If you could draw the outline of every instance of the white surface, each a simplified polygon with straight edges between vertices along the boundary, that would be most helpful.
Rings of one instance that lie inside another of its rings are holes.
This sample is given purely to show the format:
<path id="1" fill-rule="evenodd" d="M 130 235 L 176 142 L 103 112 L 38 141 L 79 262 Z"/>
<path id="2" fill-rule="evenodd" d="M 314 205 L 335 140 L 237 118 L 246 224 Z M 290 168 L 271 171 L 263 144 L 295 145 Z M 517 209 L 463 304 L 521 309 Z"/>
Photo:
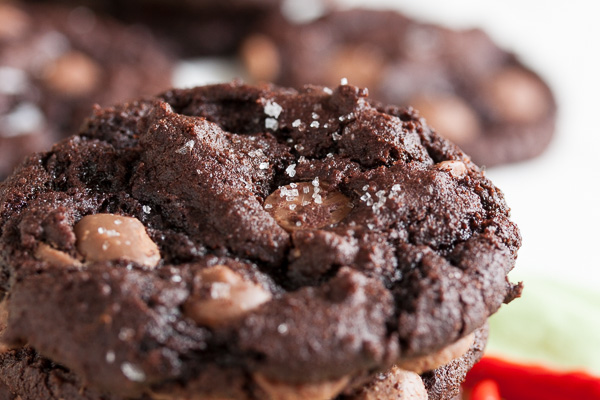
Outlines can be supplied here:
<path id="1" fill-rule="evenodd" d="M 521 59 L 545 78 L 554 90 L 559 106 L 559 114 L 557 134 L 550 148 L 543 156 L 531 161 L 488 170 L 488 176 L 503 190 L 512 209 L 513 218 L 522 230 L 523 242 L 514 276 L 542 274 L 594 287 L 600 287 L 600 162 L 600 129 L 596 121 L 600 111 L 600 21 L 600 2 L 592 0 L 487 0 L 455 0 L 450 2 L 441 0 L 340 0 L 348 6 L 354 6 L 394 8 L 422 19 L 458 28 L 475 27 L 483 28 L 502 46 L 518 54 Z M 208 60 L 182 66 L 176 76 L 178 84 L 187 86 L 227 80 L 233 76 L 241 76 L 238 69 L 231 69 L 217 60 Z M 201 68 L 202 74 L 192 73 L 194 68 Z"/>

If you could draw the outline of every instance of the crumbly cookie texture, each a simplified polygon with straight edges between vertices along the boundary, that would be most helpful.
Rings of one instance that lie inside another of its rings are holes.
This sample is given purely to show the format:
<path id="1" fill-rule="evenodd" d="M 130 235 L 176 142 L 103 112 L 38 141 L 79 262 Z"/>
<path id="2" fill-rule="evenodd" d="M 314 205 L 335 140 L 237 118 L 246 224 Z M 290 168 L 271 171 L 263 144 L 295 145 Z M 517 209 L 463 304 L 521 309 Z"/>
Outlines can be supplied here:
<path id="1" fill-rule="evenodd" d="M 319 19 L 301 24 L 291 24 L 282 18 L 270 18 L 255 35 L 249 36 L 240 50 L 240 56 L 251 76 L 257 81 L 268 81 L 293 86 L 309 83 L 336 86 L 342 78 L 354 85 L 368 88 L 372 98 L 387 104 L 412 105 L 439 134 L 458 144 L 476 163 L 488 166 L 522 160 L 537 156 L 547 147 L 553 135 L 556 116 L 556 104 L 551 90 L 541 77 L 521 63 L 513 54 L 500 48 L 485 32 L 476 29 L 459 31 L 420 22 L 394 11 L 384 10 L 352 9 L 330 13 Z"/>
<path id="2" fill-rule="evenodd" d="M 5 293 L 8 322 L 1 340 L 12 347 L 27 344 L 57 364 L 66 367 L 95 390 L 122 397 L 171 396 L 227 399 L 292 398 L 290 392 L 330 398 L 361 385 L 365 377 L 409 360 L 436 354 L 483 325 L 490 314 L 519 294 L 521 287 L 506 280 L 521 241 L 502 194 L 455 145 L 436 135 L 413 111 L 372 105 L 362 90 L 345 84 L 332 90 L 311 85 L 299 91 L 267 85 L 251 86 L 235 83 L 166 92 L 159 97 L 96 110 L 78 135 L 56 144 L 51 151 L 26 160 L 0 187 L 0 290 Z"/>

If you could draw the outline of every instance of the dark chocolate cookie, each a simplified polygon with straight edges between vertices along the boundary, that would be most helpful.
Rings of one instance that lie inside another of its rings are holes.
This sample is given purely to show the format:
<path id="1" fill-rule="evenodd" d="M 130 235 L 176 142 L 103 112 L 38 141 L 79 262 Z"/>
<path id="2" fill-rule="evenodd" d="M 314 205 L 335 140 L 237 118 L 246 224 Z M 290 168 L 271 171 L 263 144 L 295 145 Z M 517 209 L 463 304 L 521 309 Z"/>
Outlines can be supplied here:
<path id="1" fill-rule="evenodd" d="M 318 20 L 302 25 L 294 25 L 281 18 L 274 18 L 264 25 L 262 32 L 248 38 L 242 49 L 242 55 L 250 73 L 256 80 L 274 81 L 284 85 L 299 86 L 309 83 L 336 86 L 342 78 L 347 78 L 351 84 L 368 88 L 373 99 L 389 104 L 410 105 L 416 108 L 438 132 L 456 143 L 479 164 L 488 166 L 527 159 L 538 155 L 547 147 L 554 132 L 556 105 L 551 91 L 541 78 L 525 66 L 512 54 L 501 49 L 481 30 L 457 31 L 416 21 L 396 12 L 359 9 L 332 13 Z"/>
<path id="2" fill-rule="evenodd" d="M 421 376 L 395 366 L 383 373 L 378 373 L 362 386 L 351 393 L 339 395 L 337 400 L 416 400 L 420 398 L 434 400 L 452 399 L 460 390 L 460 385 L 464 379 L 467 371 L 481 358 L 487 339 L 487 325 L 476 331 L 468 351 L 451 362 Z M 79 378 L 65 368 L 41 357 L 31 347 L 0 352 L 0 400 L 12 400 L 18 395 L 21 400 L 123 400 L 123 398 L 100 393 L 85 386 Z M 145 395 L 136 400 L 151 399 Z"/>
<path id="3" fill-rule="evenodd" d="M 95 103 L 106 105 L 144 95 L 154 94 L 171 86 L 171 62 L 165 51 L 155 43 L 149 32 L 139 27 L 128 27 L 95 14 L 88 9 L 38 5 L 24 5 L 2 2 L 0 6 L 0 179 L 4 178 L 26 154 L 48 148 L 59 138 L 76 133 L 84 118 L 90 114 Z"/>
<path id="4" fill-rule="evenodd" d="M 328 399 L 352 388 L 359 379 L 398 364 L 435 369 L 424 361 L 483 326 L 488 316 L 517 295 L 520 288 L 506 280 L 521 242 L 518 230 L 511 220 L 502 194 L 457 146 L 438 136 L 410 109 L 372 106 L 361 89 L 345 85 L 333 89 L 309 86 L 301 90 L 234 83 L 167 92 L 159 97 L 97 110 L 78 135 L 56 144 L 51 151 L 28 159 L 0 187 L 0 290 L 5 292 L 8 323 L 1 340 L 11 346 L 30 345 L 45 357 L 69 369 L 92 388 L 115 396 L 134 397 L 143 395 L 234 399 L 297 398 Z"/>
<path id="5" fill-rule="evenodd" d="M 130 0 L 126 1 L 116 0 L 59 0 L 69 5 L 83 4 L 97 11 L 108 14 L 124 22 L 139 24 L 147 26 L 168 45 L 171 50 L 183 57 L 193 57 L 215 55 L 234 55 L 243 39 L 258 28 L 268 14 L 280 14 L 281 0 Z M 49 3 L 50 0 L 29 0 Z"/>

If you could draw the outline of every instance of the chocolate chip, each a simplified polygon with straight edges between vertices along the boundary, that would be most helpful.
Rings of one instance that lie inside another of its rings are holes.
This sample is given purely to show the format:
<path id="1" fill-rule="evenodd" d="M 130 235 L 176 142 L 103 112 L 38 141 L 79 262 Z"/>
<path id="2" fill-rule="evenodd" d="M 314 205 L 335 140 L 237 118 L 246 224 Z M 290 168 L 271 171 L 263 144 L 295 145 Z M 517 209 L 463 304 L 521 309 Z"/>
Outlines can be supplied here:
<path id="1" fill-rule="evenodd" d="M 110 261 L 120 259 L 129 260 L 148 267 L 156 267 L 161 258 L 158 247 L 149 237 L 143 224 L 135 218 L 111 214 L 95 214 L 84 217 L 76 224 L 74 229 L 77 237 L 77 249 L 84 257 L 86 261 Z"/>
<path id="2" fill-rule="evenodd" d="M 199 324 L 215 327 L 236 319 L 242 316 L 271 299 L 272 294 L 259 285 L 246 280 L 228 267 L 223 265 L 218 265 L 201 271 L 198 275 L 202 285 L 201 290 L 191 296 L 184 306 L 184 313 Z"/>
<path id="3" fill-rule="evenodd" d="M 349 214 L 353 207 L 351 200 L 339 191 L 329 191 L 326 185 L 319 183 L 318 178 L 311 182 L 300 182 L 281 187 L 267 197 L 263 206 L 270 213 L 280 226 L 289 231 L 305 229 L 319 229 L 340 222 Z"/>

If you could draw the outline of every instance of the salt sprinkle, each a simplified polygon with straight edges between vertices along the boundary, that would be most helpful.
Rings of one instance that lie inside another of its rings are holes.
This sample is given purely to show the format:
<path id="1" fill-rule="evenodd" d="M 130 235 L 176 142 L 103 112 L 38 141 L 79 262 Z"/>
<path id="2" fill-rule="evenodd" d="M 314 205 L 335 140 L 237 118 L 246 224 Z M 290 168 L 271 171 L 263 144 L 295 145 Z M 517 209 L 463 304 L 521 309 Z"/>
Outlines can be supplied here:
<path id="1" fill-rule="evenodd" d="M 312 120 L 313 118 L 314 120 L 319 119 L 319 115 L 317 113 L 313 112 L 311 116 L 312 116 Z"/>
<path id="2" fill-rule="evenodd" d="M 316 176 L 312 182 L 311 182 L 313 186 L 319 186 L 319 178 L 317 177 Z"/>
<path id="3" fill-rule="evenodd" d="M 266 118 L 265 121 L 265 127 L 268 129 L 277 130 L 279 125 L 277 120 L 273 118 Z"/>
<path id="4" fill-rule="evenodd" d="M 292 127 L 296 128 L 300 126 L 301 125 L 301 121 L 300 119 L 296 119 L 296 120 L 292 122 Z"/>
<path id="5" fill-rule="evenodd" d="M 194 140 L 190 140 L 186 142 L 184 146 L 177 150 L 176 152 L 180 154 L 186 154 L 187 152 L 192 150 L 195 144 L 195 142 Z"/>
<path id="6" fill-rule="evenodd" d="M 297 221 L 296 224 L 297 227 L 303 226 L 302 225 L 301 221 Z"/>
<path id="7" fill-rule="evenodd" d="M 333 153 L 329 153 L 325 156 L 328 158 L 333 158 Z"/>
<path id="8" fill-rule="evenodd" d="M 391 188 L 392 191 L 397 192 L 395 191 L 399 191 L 401 190 L 401 186 L 398 184 L 394 184 Z"/>
<path id="9" fill-rule="evenodd" d="M 368 223 L 367 226 L 369 230 L 373 230 L 375 226 L 372 224 Z"/>
<path id="10" fill-rule="evenodd" d="M 310 192 L 310 188 L 308 186 L 304 186 L 306 187 L 303 187 L 303 193 L 307 194 L 308 193 Z"/>
<path id="11" fill-rule="evenodd" d="M 384 198 L 386 193 L 385 192 L 384 190 L 378 190 L 380 191 L 376 192 L 376 197 L 378 197 L 380 199 Z"/>
<path id="12" fill-rule="evenodd" d="M 277 330 L 282 335 L 287 333 L 288 332 L 288 328 L 287 324 L 281 323 L 283 324 L 278 325 Z"/>
<path id="13" fill-rule="evenodd" d="M 344 77 L 344 78 L 341 79 L 340 84 L 343 85 L 348 85 L 348 79 Z"/>
<path id="14" fill-rule="evenodd" d="M 263 162 L 259 164 L 259 169 L 264 170 L 269 168 L 269 163 L 265 162 Z"/>
<path id="15" fill-rule="evenodd" d="M 367 191 L 369 187 L 369 185 L 364 185 L 362 188 L 363 191 Z"/>
<path id="16" fill-rule="evenodd" d="M 269 116 L 274 118 L 278 118 L 282 111 L 282 107 L 278 104 L 277 103 L 270 100 L 265 104 L 264 109 L 264 113 Z"/>
<path id="17" fill-rule="evenodd" d="M 146 380 L 146 376 L 144 372 L 138 367 L 130 363 L 126 362 L 121 365 L 121 370 L 126 377 L 130 380 L 134 382 L 142 382 Z"/>
<path id="18" fill-rule="evenodd" d="M 289 209 L 293 211 L 296 207 L 296 204 L 290 204 L 289 207 Z"/>
<path id="19" fill-rule="evenodd" d="M 342 137 L 341 135 L 336 132 L 335 131 L 332 135 L 333 140 L 336 141 L 340 140 Z"/>
<path id="20" fill-rule="evenodd" d="M 290 183 L 290 187 L 293 188 L 297 188 L 297 184 L 295 183 Z"/>
<path id="21" fill-rule="evenodd" d="M 178 283 L 182 281 L 182 277 L 179 275 L 174 275 L 171 277 L 171 281 L 175 283 Z"/>
<path id="22" fill-rule="evenodd" d="M 151 210 L 151 207 L 147 205 L 143 205 L 142 207 L 142 211 L 146 214 L 150 214 Z"/>
<path id="23" fill-rule="evenodd" d="M 270 209 L 274 206 L 271 204 L 265 204 L 264 207 L 266 209 Z"/>
<path id="24" fill-rule="evenodd" d="M 105 358 L 107 363 L 113 363 L 115 361 L 116 357 L 115 353 L 113 351 L 109 351 L 108 353 L 107 351 Z"/>
<path id="25" fill-rule="evenodd" d="M 310 125 L 310 127 L 315 128 L 319 128 L 320 125 L 318 121 L 313 121 Z"/>
<path id="26" fill-rule="evenodd" d="M 297 144 L 293 147 L 298 151 L 300 151 L 304 150 L 304 146 Z"/>
<path id="27" fill-rule="evenodd" d="M 320 195 L 317 194 L 313 196 L 314 198 L 315 203 L 318 204 L 322 204 L 322 199 L 321 195 Z"/>
<path id="28" fill-rule="evenodd" d="M 290 177 L 294 177 L 296 175 L 296 171 L 295 170 L 296 164 L 292 164 L 288 166 L 285 171 Z M 293 187 L 295 187 L 294 185 Z"/>

